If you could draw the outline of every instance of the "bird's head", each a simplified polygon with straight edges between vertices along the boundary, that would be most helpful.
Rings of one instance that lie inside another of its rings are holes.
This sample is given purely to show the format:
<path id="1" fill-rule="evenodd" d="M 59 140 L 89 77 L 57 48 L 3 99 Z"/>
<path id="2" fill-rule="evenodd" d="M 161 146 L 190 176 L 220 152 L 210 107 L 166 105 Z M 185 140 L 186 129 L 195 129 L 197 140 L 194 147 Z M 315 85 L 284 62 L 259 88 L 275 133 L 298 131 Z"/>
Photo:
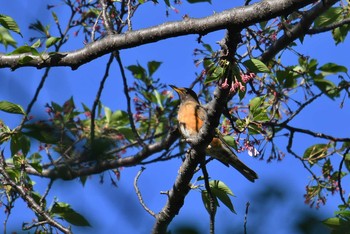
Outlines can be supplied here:
<path id="1" fill-rule="evenodd" d="M 179 88 L 173 85 L 169 85 L 170 87 L 176 91 L 179 96 L 181 102 L 185 101 L 189 101 L 191 100 L 196 102 L 199 103 L 199 101 L 197 95 L 192 89 L 186 88 Z"/>

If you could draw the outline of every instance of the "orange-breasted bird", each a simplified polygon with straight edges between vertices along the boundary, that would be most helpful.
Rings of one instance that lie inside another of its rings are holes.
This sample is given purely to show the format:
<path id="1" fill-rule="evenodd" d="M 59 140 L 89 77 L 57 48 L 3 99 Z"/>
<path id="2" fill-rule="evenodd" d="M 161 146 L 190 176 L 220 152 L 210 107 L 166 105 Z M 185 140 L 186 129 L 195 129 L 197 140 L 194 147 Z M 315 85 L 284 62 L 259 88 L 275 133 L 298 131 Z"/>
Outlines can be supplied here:
<path id="1" fill-rule="evenodd" d="M 179 94 L 180 103 L 177 118 L 179 124 L 179 128 L 182 135 L 185 139 L 190 139 L 197 136 L 207 117 L 207 112 L 205 108 L 200 104 L 196 93 L 192 89 L 186 88 L 179 88 L 175 86 L 169 85 Z M 238 159 L 237 155 L 233 152 L 229 145 L 224 141 L 223 137 L 219 131 L 215 131 L 218 133 L 214 137 L 212 141 L 206 150 L 206 154 L 218 160 L 227 166 L 230 165 L 240 172 L 245 177 L 252 182 L 258 178 L 257 174 L 251 169 Z"/>

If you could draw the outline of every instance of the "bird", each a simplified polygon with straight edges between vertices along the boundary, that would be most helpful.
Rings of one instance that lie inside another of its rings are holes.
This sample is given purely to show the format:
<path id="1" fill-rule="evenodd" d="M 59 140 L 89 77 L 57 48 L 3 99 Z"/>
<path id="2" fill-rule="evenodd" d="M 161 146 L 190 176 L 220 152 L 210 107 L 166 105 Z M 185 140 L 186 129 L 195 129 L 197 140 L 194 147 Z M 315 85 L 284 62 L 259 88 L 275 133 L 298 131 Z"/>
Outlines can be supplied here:
<path id="1" fill-rule="evenodd" d="M 207 117 L 207 111 L 200 103 L 197 95 L 192 89 L 188 88 L 179 88 L 173 85 L 169 85 L 179 96 L 180 103 L 177 116 L 178 124 L 181 135 L 187 140 L 193 138 L 197 136 Z M 254 182 L 258 177 L 257 173 L 244 164 L 237 156 L 232 150 L 229 145 L 225 142 L 223 136 L 220 131 L 216 129 L 216 133 L 211 142 L 208 146 L 206 150 L 207 155 L 218 160 L 227 166 L 231 165 L 234 168 L 250 181 Z"/>

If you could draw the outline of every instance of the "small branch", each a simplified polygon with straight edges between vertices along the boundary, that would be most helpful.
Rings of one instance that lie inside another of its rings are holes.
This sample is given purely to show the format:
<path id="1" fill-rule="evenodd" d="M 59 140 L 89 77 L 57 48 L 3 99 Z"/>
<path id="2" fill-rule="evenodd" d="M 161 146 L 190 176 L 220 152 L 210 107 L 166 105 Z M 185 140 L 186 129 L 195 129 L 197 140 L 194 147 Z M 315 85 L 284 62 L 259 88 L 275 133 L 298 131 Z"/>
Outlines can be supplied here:
<path id="1" fill-rule="evenodd" d="M 343 157 L 339 165 L 339 169 L 338 178 L 337 177 L 338 181 L 339 191 L 340 197 L 343 203 L 346 207 L 349 207 L 349 205 L 346 201 L 343 194 L 343 191 L 341 181 L 342 183 L 341 176 L 342 168 L 347 154 L 349 153 L 350 149 L 350 148 L 347 148 L 347 149 L 343 155 Z"/>
<path id="2" fill-rule="evenodd" d="M 41 90 L 42 89 L 47 78 L 50 70 L 51 68 L 49 67 L 47 68 L 46 68 L 44 73 L 39 84 L 31 101 L 28 105 L 26 110 L 26 114 L 23 118 L 19 126 L 20 126 L 19 128 L 21 129 L 26 121 L 27 121 L 27 118 L 35 102 L 36 102 Z"/>
<path id="3" fill-rule="evenodd" d="M 214 234 L 215 232 L 215 219 L 216 209 L 215 198 L 212 193 L 209 182 L 209 176 L 206 167 L 206 162 L 204 161 L 201 162 L 201 167 L 203 174 L 205 183 L 205 187 L 207 192 L 209 196 L 210 204 L 209 210 L 210 222 L 210 234 Z"/>
<path id="4" fill-rule="evenodd" d="M 114 33 L 114 30 L 113 25 L 110 18 L 107 13 L 107 11 L 108 5 L 107 0 L 101 0 L 99 1 L 102 7 L 102 16 L 106 30 L 108 35 L 110 35 Z"/>
<path id="5" fill-rule="evenodd" d="M 156 214 L 150 209 L 146 206 L 142 198 L 141 192 L 140 191 L 137 185 L 138 180 L 140 176 L 145 169 L 144 167 L 141 167 L 141 169 L 137 174 L 134 180 L 134 187 L 139 200 L 144 209 L 151 215 L 154 217 L 156 217 Z"/>
<path id="6" fill-rule="evenodd" d="M 3 177 L 4 182 L 8 185 L 10 185 L 12 189 L 18 193 L 31 210 L 32 210 L 38 215 L 42 217 L 52 226 L 55 227 L 64 233 L 68 234 L 72 234 L 71 233 L 70 229 L 63 226 L 59 223 L 52 219 L 50 215 L 37 204 L 33 198 L 29 195 L 28 196 L 27 190 L 20 186 L 15 183 L 8 174 L 6 170 L 6 166 L 5 159 L 3 154 L 1 154 L 0 159 L 0 173 Z"/>
<path id="7" fill-rule="evenodd" d="M 123 66 L 119 52 L 115 52 L 115 55 L 114 55 L 118 63 L 121 73 L 123 81 L 124 91 L 125 96 L 127 101 L 127 110 L 130 124 L 132 131 L 134 134 L 136 139 L 140 146 L 146 147 L 144 142 L 139 135 L 134 122 L 133 115 L 131 108 L 131 99 L 129 93 L 126 75 L 125 73 L 124 66 Z"/>
<path id="8" fill-rule="evenodd" d="M 247 225 L 248 213 L 250 204 L 248 201 L 246 204 L 245 216 L 244 219 L 244 234 L 247 234 Z"/>
<path id="9" fill-rule="evenodd" d="M 321 33 L 329 31 L 335 29 L 344 25 L 350 24 L 350 17 L 339 22 L 333 23 L 324 27 L 316 28 L 309 29 L 307 33 L 308 34 L 312 35 Z"/>
<path id="10" fill-rule="evenodd" d="M 100 85 L 94 101 L 93 106 L 91 112 L 91 119 L 90 134 L 90 138 L 91 142 L 93 142 L 95 137 L 95 121 L 96 109 L 98 104 L 100 100 L 101 95 L 104 88 L 105 81 L 106 81 L 109 75 L 109 73 L 110 67 L 113 61 L 113 54 L 111 54 L 106 66 L 106 69 L 103 77 L 100 83 Z"/>

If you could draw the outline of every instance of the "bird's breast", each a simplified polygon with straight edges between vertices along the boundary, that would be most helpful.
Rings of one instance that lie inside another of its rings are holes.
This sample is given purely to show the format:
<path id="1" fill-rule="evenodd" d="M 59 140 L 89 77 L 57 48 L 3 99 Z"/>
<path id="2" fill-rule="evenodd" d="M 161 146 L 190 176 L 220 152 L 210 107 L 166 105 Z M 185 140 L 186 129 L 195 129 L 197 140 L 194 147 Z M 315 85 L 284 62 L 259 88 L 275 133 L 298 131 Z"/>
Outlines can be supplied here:
<path id="1" fill-rule="evenodd" d="M 182 104 L 179 109 L 178 116 L 179 127 L 182 134 L 185 138 L 193 137 L 194 135 L 198 134 L 199 131 L 203 124 L 203 121 L 201 117 L 202 117 L 203 113 L 201 113 L 202 109 L 198 108 L 199 106 L 198 104 L 193 102 L 189 102 L 189 103 Z"/>

